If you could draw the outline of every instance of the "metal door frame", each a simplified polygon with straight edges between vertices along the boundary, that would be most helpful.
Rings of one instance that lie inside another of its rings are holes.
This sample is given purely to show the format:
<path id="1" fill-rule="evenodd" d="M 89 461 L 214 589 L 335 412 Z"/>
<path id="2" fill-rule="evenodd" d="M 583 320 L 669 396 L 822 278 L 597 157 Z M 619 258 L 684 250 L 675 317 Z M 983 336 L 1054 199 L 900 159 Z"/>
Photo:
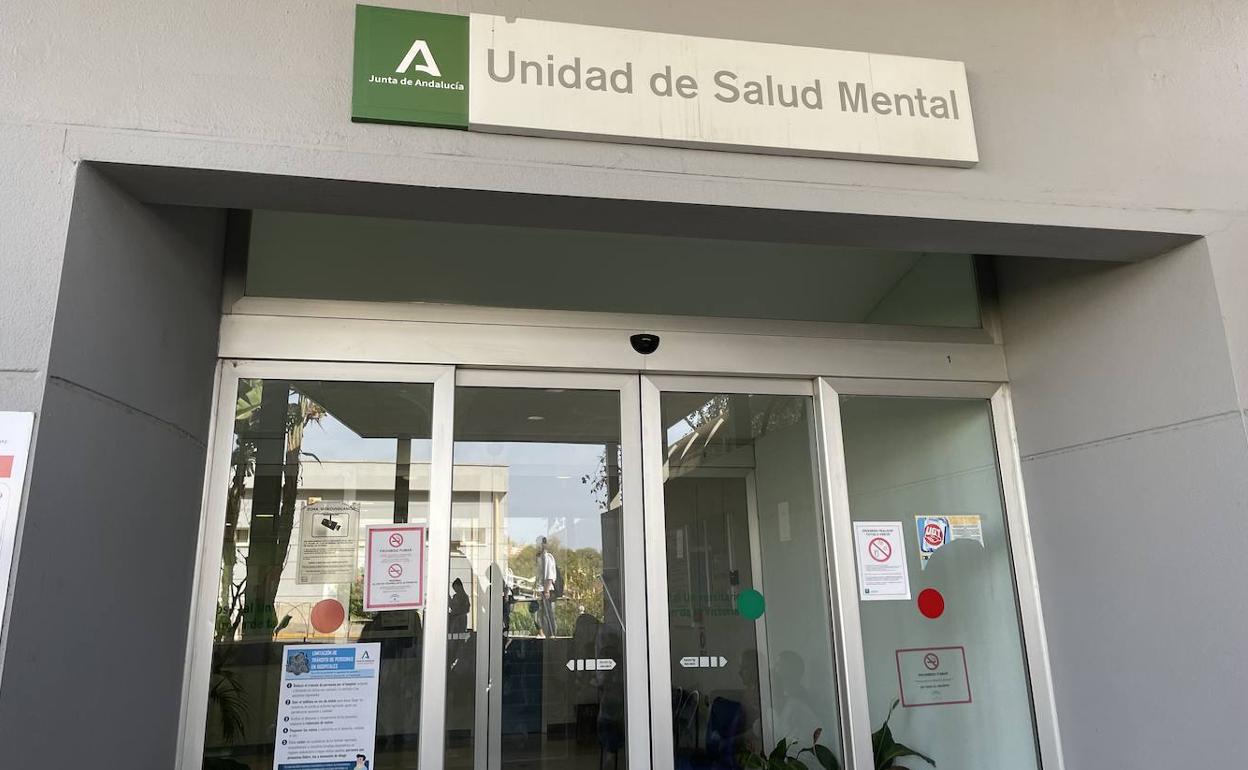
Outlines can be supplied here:
<path id="1" fill-rule="evenodd" d="M 662 462 L 645 451 L 645 439 L 658 423 L 658 389 L 811 395 L 814 405 L 816 441 L 839 683 L 846 767 L 863 770 L 872 768 L 869 717 L 839 409 L 839 394 L 986 399 L 990 405 L 1040 757 L 1045 770 L 1063 770 L 1059 730 L 1009 394 L 999 345 L 948 340 L 849 339 L 815 334 L 797 325 L 787 337 L 782 324 L 769 324 L 767 335 L 742 334 L 739 323 L 704 318 L 688 324 L 673 320 L 663 343 L 702 347 L 696 358 L 666 357 L 660 362 L 626 352 L 628 329 L 576 327 L 577 314 L 521 312 L 512 320 L 499 310 L 490 318 L 460 317 L 445 323 L 401 318 L 343 319 L 331 313 L 315 316 L 317 302 L 296 301 L 282 305 L 291 315 L 227 315 L 221 334 L 221 361 L 207 465 L 183 693 L 179 756 L 183 770 L 197 770 L 202 760 L 215 597 L 233 429 L 232 418 L 239 377 L 411 382 L 434 384 L 433 463 L 430 502 L 429 616 L 422 674 L 422 696 L 420 758 L 423 767 L 438 767 L 443 762 L 447 586 L 449 559 L 453 411 L 455 383 L 545 381 L 570 382 L 602 375 L 621 383 L 631 380 L 635 399 L 624 397 L 630 386 L 621 384 L 621 404 L 636 403 L 641 475 L 639 491 L 646 527 L 636 543 L 645 543 L 644 627 L 666 628 L 665 574 L 656 576 L 654 565 L 666 565 L 665 544 L 648 534 L 662 522 Z M 657 729 L 665 713 L 669 724 L 667 649 L 657 658 L 655 634 L 647 632 L 640 640 L 648 649 L 647 666 L 629 665 L 628 693 L 649 692 L 649 700 L 629 699 L 630 758 L 648 757 L 656 770 L 672 768 L 671 731 Z M 642 722 L 649 726 L 646 746 L 639 745 Z M 626 617 L 633 618 L 638 603 L 627 601 Z M 630 655 L 639 635 L 628 634 Z M 617 352 L 596 354 L 604 344 Z M 718 376 L 736 370 L 743 376 Z"/>
<path id="2" fill-rule="evenodd" d="M 624 565 L 642 564 L 642 467 L 638 379 L 635 375 L 575 372 L 461 369 L 456 370 L 455 387 L 524 388 L 615 391 L 619 393 L 621 443 L 621 492 L 626 514 L 621 517 L 621 541 Z M 648 680 L 646 590 L 644 570 L 634 567 L 623 571 L 625 635 L 625 679 L 627 755 L 630 768 L 643 768 L 650 748 Z M 498 770 L 500 764 L 501 720 L 486 718 L 486 724 L 489 731 L 488 770 Z M 491 714 L 501 714 L 501 683 L 493 683 L 487 690 Z M 501 646 L 491 644 L 491 671 L 501 670 Z M 444 709 L 442 698 L 425 699 L 422 688 L 422 700 L 436 701 Z M 422 748 L 425 724 L 421 721 Z M 477 767 L 481 769 L 481 756 L 477 755 Z M 478 702 L 483 692 L 478 689 Z M 449 552 L 449 525 L 447 547 Z M 445 651 L 442 658 L 445 668 Z"/>
<path id="3" fill-rule="evenodd" d="M 425 639 L 440 639 L 440 643 L 424 644 L 422 666 L 422 691 L 445 691 L 447 576 L 449 568 L 449 519 L 451 495 L 451 437 L 454 367 L 420 365 L 237 360 L 220 362 L 217 373 L 216 402 L 208 443 L 205 482 L 201 511 L 195 579 L 188 630 L 177 754 L 180 768 L 195 770 L 202 767 L 215 626 L 216 596 L 224 531 L 226 499 L 234 433 L 233 427 L 239 380 L 248 378 L 374 382 L 427 383 L 433 386 L 430 483 L 429 550 Z M 440 727 L 444 714 L 426 707 L 427 699 L 421 697 L 421 728 L 434 720 Z M 421 764 L 431 759 L 422 728 L 419 752 Z M 440 664 L 429 669 L 428 664 L 436 646 L 441 650 Z M 434 584 L 439 574 L 442 590 L 439 594 Z M 440 752 L 433 766 L 443 761 Z M 434 515 L 444 508 L 447 516 Z M 440 631 L 429 626 L 440 624 Z"/>
<path id="4" fill-rule="evenodd" d="M 673 716 L 668 704 L 672 685 L 670 665 L 671 655 L 667 577 L 666 511 L 663 492 L 665 455 L 661 445 L 664 429 L 659 401 L 663 392 L 679 392 L 814 396 L 813 381 L 805 379 L 750 378 L 689 375 L 643 375 L 641 379 L 642 426 L 645 499 L 646 575 L 649 625 L 652 740 L 652 768 L 670 768 L 674 765 Z M 753 472 L 739 474 L 747 483 L 747 524 L 749 529 L 751 569 L 755 584 L 763 584 L 757 541 L 758 525 Z M 760 671 L 760 703 L 767 704 L 771 698 L 768 688 L 769 672 Z M 760 644 L 757 651 L 760 669 L 768 663 L 767 646 Z M 770 710 L 766 708 L 762 726 L 765 741 L 770 732 Z M 820 519 L 828 519 L 826 504 L 820 499 Z M 835 582 L 829 584 L 830 596 L 835 596 Z M 839 635 L 835 625 L 831 630 L 835 639 Z M 822 475 L 815 466 L 816 480 Z M 760 626 L 755 633 L 764 633 Z"/>

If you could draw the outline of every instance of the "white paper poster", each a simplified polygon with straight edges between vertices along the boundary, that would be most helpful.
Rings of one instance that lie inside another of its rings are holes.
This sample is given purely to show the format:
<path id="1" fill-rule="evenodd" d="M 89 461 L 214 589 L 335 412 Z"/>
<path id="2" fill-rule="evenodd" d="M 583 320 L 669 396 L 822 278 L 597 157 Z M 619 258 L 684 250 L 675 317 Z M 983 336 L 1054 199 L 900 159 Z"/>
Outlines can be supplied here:
<path id="1" fill-rule="evenodd" d="M 336 501 L 317 501 L 304 504 L 300 525 L 300 550 L 298 556 L 297 584 L 349 583 L 355 579 L 357 566 L 357 543 L 360 512 L 359 505 Z"/>
<path id="2" fill-rule="evenodd" d="M 16 537 L 17 522 L 24 484 L 24 479 L 33 427 L 34 415 L 29 412 L 0 412 L 0 582 L 0 586 L 7 586 Z M 0 619 L 4 616 L 6 591 L 0 587 Z"/>
<path id="3" fill-rule="evenodd" d="M 961 646 L 907 649 L 896 650 L 897 667 L 902 705 L 906 707 L 965 704 L 972 703 L 965 652 Z"/>
<path id="4" fill-rule="evenodd" d="M 380 642 L 342 645 L 290 645 L 284 647 L 273 766 L 278 770 L 349 770 L 358 766 L 374 767 L 375 734 L 377 714 L 377 697 L 380 668 Z"/>
<path id="5" fill-rule="evenodd" d="M 860 599 L 866 601 L 889 600 L 907 600 L 911 598 L 905 549 L 901 522 L 854 522 L 855 543 L 857 555 Z"/>
<path id="6" fill-rule="evenodd" d="M 788 502 L 782 502 L 778 504 L 778 512 L 779 540 L 782 542 L 788 542 L 792 541 L 790 514 L 790 507 Z"/>
<path id="7" fill-rule="evenodd" d="M 366 530 L 366 557 L 364 579 L 364 610 L 368 612 L 399 609 L 423 608 L 425 598 L 424 591 L 425 527 L 421 525 L 394 524 L 390 525 L 369 525 Z"/>
<path id="8" fill-rule="evenodd" d="M 972 540 L 978 542 L 982 549 L 984 545 L 981 516 L 969 515 L 941 515 L 937 516 L 915 515 L 917 537 L 918 535 L 921 568 L 925 569 L 928 561 L 938 550 L 950 542 L 961 540 Z"/>

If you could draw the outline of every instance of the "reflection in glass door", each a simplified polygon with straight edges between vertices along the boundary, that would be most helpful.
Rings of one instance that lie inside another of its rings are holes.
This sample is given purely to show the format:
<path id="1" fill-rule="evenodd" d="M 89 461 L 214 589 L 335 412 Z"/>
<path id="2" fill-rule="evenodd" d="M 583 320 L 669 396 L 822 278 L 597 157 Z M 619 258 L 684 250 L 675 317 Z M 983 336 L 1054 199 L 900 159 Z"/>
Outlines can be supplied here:
<path id="1" fill-rule="evenodd" d="M 644 658 L 634 663 L 641 691 L 625 686 L 633 665 L 628 646 L 644 648 L 644 630 L 630 630 L 629 614 L 644 618 L 643 597 L 630 586 L 640 580 L 641 500 L 626 487 L 637 466 L 636 378 L 583 376 L 571 378 L 464 372 L 456 390 L 446 700 L 445 766 L 449 768 L 575 770 L 628 767 L 630 741 L 646 747 L 647 723 L 632 724 L 628 708 L 645 715 Z"/>
<path id="2" fill-rule="evenodd" d="M 376 643 L 379 652 L 376 727 L 371 735 L 338 734 L 336 748 L 347 759 L 360 755 L 373 767 L 413 768 L 418 762 L 424 607 L 370 611 L 366 599 L 365 540 L 370 528 L 403 525 L 418 532 L 428 522 L 431 478 L 431 420 L 434 386 L 430 383 L 378 382 L 243 377 L 224 403 L 230 434 L 228 478 L 209 498 L 220 501 L 220 549 L 212 558 L 216 581 L 200 589 L 214 613 L 204 691 L 196 705 L 204 710 L 202 764 L 204 768 L 265 770 L 311 752 L 325 739 L 300 689 L 289 692 L 280 687 L 288 656 Z"/>
<path id="3" fill-rule="evenodd" d="M 959 758 L 965 767 L 1039 766 L 1005 516 L 988 403 L 966 399 L 846 397 L 841 405 L 848 486 L 842 520 L 901 520 L 911 544 L 934 525 L 951 528 L 934 553 L 913 552 L 909 573 L 916 595 L 942 594 L 938 612 L 910 603 L 873 603 L 851 613 L 833 601 L 826 533 L 839 532 L 824 511 L 812 383 L 711 378 L 454 370 L 430 367 L 403 373 L 426 382 L 371 381 L 369 367 L 347 368 L 356 381 L 318 379 L 319 367 L 251 364 L 223 395 L 213 492 L 209 562 L 202 566 L 193 701 L 202 718 L 188 751 L 191 767 L 270 769 L 288 741 L 319 740 L 315 730 L 288 736 L 281 694 L 284 656 L 298 648 L 378 645 L 376 732 L 357 749 L 374 768 L 448 767 L 457 770 L 617 770 L 631 767 L 734 770 L 787 739 L 812 770 L 843 766 L 842 713 L 849 717 L 857 762 L 869 755 L 869 731 L 896 709 L 893 725 L 926 754 Z M 428 531 L 426 594 L 419 606 L 373 606 L 367 596 L 370 531 Z M 911 702 L 901 661 L 955 649 L 974 695 L 938 703 Z M 853 597 L 852 550 L 837 536 L 841 597 Z M 825 426 L 842 427 L 821 398 Z M 866 640 L 865 667 L 856 652 L 859 631 Z M 834 606 L 846 636 L 834 637 Z"/>
<path id="4" fill-rule="evenodd" d="M 671 759 L 657 755 L 663 742 L 656 735 L 656 765 L 671 762 L 678 768 L 734 768 L 748 766 L 748 754 L 770 753 L 783 738 L 796 743 L 811 766 L 838 767 L 841 754 L 837 687 L 823 522 L 818 484 L 812 398 L 804 382 L 804 394 L 735 393 L 718 390 L 658 393 L 659 435 L 644 435 L 646 451 L 662 446 L 656 461 L 647 457 L 647 483 L 656 483 L 656 466 L 661 462 L 661 512 L 655 496 L 648 496 L 647 521 L 662 522 L 664 560 L 651 582 L 666 578 L 666 618 L 651 610 L 652 676 L 666 663 L 670 672 Z M 652 686 L 653 709 L 661 709 L 662 695 L 653 689 L 663 678 L 657 675 Z M 656 733 L 666 719 L 655 719 Z"/>

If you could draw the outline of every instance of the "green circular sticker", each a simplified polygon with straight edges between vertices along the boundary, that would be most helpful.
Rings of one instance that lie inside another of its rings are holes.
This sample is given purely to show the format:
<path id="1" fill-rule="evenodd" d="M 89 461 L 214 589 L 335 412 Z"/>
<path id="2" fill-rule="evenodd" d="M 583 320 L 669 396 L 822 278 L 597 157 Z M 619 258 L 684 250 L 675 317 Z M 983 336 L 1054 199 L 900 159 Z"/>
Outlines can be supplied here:
<path id="1" fill-rule="evenodd" d="M 740 615 L 750 620 L 756 620 L 764 614 L 765 610 L 765 599 L 761 593 L 752 589 L 746 589 L 739 594 L 737 601 L 737 609 Z"/>

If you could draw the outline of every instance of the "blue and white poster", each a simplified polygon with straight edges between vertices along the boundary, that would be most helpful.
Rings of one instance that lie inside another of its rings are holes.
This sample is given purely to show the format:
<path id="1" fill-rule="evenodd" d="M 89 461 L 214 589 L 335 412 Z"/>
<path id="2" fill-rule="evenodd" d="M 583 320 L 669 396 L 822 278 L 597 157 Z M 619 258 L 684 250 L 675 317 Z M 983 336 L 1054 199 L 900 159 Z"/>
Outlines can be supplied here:
<path id="1" fill-rule="evenodd" d="M 372 770 L 374 757 L 380 654 L 379 642 L 341 645 L 288 645 L 283 648 L 282 668 L 274 758 L 275 770 Z"/>

